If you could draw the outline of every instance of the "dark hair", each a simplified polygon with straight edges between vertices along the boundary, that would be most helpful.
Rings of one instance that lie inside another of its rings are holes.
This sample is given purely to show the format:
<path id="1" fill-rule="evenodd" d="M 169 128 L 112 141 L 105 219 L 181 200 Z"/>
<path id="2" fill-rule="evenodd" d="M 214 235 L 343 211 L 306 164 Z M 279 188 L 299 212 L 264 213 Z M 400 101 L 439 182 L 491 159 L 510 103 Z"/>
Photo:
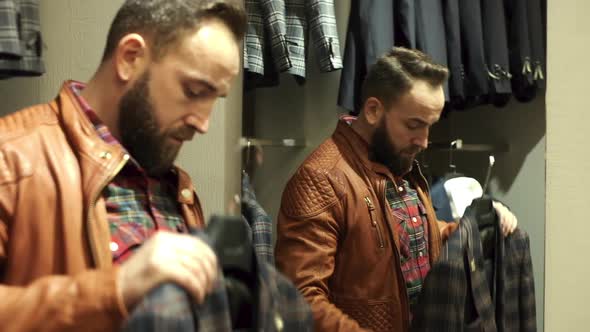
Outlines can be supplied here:
<path id="1" fill-rule="evenodd" d="M 198 27 L 202 19 L 213 17 L 221 19 L 230 29 L 237 40 L 241 40 L 245 34 L 246 26 L 246 14 L 241 0 L 126 0 L 117 13 L 112 23 L 108 34 L 107 41 L 102 60 L 104 61 L 111 57 L 121 39 L 126 35 L 132 33 L 138 33 L 152 40 L 151 51 L 154 58 L 159 59 L 165 54 L 169 47 L 175 43 L 187 31 Z"/>
<path id="2" fill-rule="evenodd" d="M 380 100 L 387 108 L 398 100 L 401 96 L 409 91 L 416 80 L 423 80 L 429 83 L 433 86 L 441 86 L 448 77 L 448 70 L 446 67 L 436 63 L 427 55 L 418 50 L 408 49 L 401 47 L 394 47 L 387 53 L 379 58 L 376 63 L 371 66 L 363 83 L 362 90 L 362 100 L 361 109 L 368 98 L 374 97 Z"/>

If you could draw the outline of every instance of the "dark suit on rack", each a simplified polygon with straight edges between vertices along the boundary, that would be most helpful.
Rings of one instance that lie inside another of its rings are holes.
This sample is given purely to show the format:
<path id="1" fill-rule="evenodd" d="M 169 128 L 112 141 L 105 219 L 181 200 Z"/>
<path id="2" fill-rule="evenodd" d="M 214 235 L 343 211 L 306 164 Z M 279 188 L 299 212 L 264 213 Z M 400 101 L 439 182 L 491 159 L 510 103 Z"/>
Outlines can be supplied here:
<path id="1" fill-rule="evenodd" d="M 459 10 L 459 0 L 446 0 L 442 2 L 444 7 L 443 9 L 445 21 L 445 28 L 447 47 L 448 63 L 450 75 L 449 78 L 449 93 L 452 104 L 461 106 L 464 102 L 465 98 L 465 69 L 463 63 L 461 29 Z"/>
<path id="2" fill-rule="evenodd" d="M 497 106 L 504 106 L 509 100 L 512 92 L 510 80 L 511 76 L 509 62 L 509 55 L 504 4 L 502 0 L 481 0 L 483 36 L 485 51 L 486 69 L 488 73 L 489 89 L 489 102 Z"/>
<path id="3" fill-rule="evenodd" d="M 432 57 L 434 61 L 444 66 L 448 66 L 445 27 L 443 16 L 443 7 L 441 1 L 421 0 L 415 0 L 416 40 L 416 48 L 422 51 Z M 450 99 L 448 85 L 446 81 L 443 86 L 447 102 Z"/>
<path id="4" fill-rule="evenodd" d="M 393 1 L 363 0 L 352 0 L 344 57 L 344 67 L 341 77 L 338 104 L 346 109 L 357 112 L 360 110 L 361 98 L 361 86 L 369 67 L 375 63 L 376 59 L 391 49 L 394 44 L 394 12 Z"/>
<path id="5" fill-rule="evenodd" d="M 514 96 L 520 101 L 529 101 L 534 98 L 536 91 L 533 75 L 532 54 L 529 32 L 527 0 L 505 0 L 506 14 L 510 55 L 510 66 L 512 74 L 512 88 Z"/>
<path id="6" fill-rule="evenodd" d="M 488 77 L 486 69 L 485 62 L 481 13 L 481 0 L 459 0 L 459 9 L 462 40 L 462 53 L 465 70 L 465 86 L 466 96 L 472 98 L 478 98 L 482 96 L 487 96 L 489 91 L 488 82 Z M 476 100 L 474 104 L 479 104 Z"/>

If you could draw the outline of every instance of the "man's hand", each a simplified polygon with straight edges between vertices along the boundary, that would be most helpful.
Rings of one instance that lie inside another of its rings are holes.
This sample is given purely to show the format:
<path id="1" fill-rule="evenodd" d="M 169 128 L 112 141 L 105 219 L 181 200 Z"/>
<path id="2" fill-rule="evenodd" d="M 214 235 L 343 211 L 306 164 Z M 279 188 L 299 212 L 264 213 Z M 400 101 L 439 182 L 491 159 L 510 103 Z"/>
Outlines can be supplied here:
<path id="1" fill-rule="evenodd" d="M 503 236 L 508 236 L 516 229 L 518 220 L 514 214 L 506 207 L 502 204 L 493 200 L 493 206 L 497 214 L 500 221 L 500 226 Z"/>
<path id="2" fill-rule="evenodd" d="M 194 236 L 164 232 L 159 232 L 143 244 L 134 255 L 121 265 L 118 277 L 118 286 L 124 300 L 126 307 L 130 310 L 152 289 L 165 282 L 173 282 L 187 290 L 197 302 L 202 303 L 207 293 L 211 291 L 218 276 L 218 268 L 216 256 L 210 247 L 204 242 Z"/>

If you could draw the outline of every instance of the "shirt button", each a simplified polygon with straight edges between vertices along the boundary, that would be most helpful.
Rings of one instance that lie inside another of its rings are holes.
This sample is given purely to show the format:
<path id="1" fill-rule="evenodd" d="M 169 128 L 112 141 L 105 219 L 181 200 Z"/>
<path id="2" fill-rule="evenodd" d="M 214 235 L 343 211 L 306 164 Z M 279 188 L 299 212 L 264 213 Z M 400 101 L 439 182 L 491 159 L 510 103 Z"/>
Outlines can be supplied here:
<path id="1" fill-rule="evenodd" d="M 411 218 L 412 222 L 416 223 L 418 221 L 416 217 L 412 217 L 412 220 Z"/>
<path id="2" fill-rule="evenodd" d="M 423 252 L 420 252 L 419 255 L 419 257 L 423 257 L 424 253 L 423 255 Z"/>
<path id="3" fill-rule="evenodd" d="M 110 242 L 110 249 L 112 252 L 116 252 L 119 248 L 119 245 L 115 242 Z"/>
<path id="4" fill-rule="evenodd" d="M 399 192 L 403 192 L 404 190 L 404 189 L 401 185 L 399 188 L 398 186 L 398 190 Z"/>
<path id="5" fill-rule="evenodd" d="M 188 199 L 190 198 L 192 194 L 191 190 L 187 189 L 183 189 L 181 192 L 182 197 L 186 198 L 184 199 Z"/>

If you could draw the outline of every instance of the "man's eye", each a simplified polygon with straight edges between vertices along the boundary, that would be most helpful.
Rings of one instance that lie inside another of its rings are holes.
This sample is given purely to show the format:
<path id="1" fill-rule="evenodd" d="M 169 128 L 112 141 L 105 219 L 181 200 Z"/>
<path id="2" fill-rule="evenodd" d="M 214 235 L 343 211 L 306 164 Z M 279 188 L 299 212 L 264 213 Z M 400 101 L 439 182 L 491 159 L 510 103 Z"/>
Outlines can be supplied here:
<path id="1" fill-rule="evenodd" d="M 202 96 L 204 94 L 200 91 L 194 91 L 189 88 L 185 88 L 184 91 L 185 94 L 187 98 L 198 98 Z"/>

